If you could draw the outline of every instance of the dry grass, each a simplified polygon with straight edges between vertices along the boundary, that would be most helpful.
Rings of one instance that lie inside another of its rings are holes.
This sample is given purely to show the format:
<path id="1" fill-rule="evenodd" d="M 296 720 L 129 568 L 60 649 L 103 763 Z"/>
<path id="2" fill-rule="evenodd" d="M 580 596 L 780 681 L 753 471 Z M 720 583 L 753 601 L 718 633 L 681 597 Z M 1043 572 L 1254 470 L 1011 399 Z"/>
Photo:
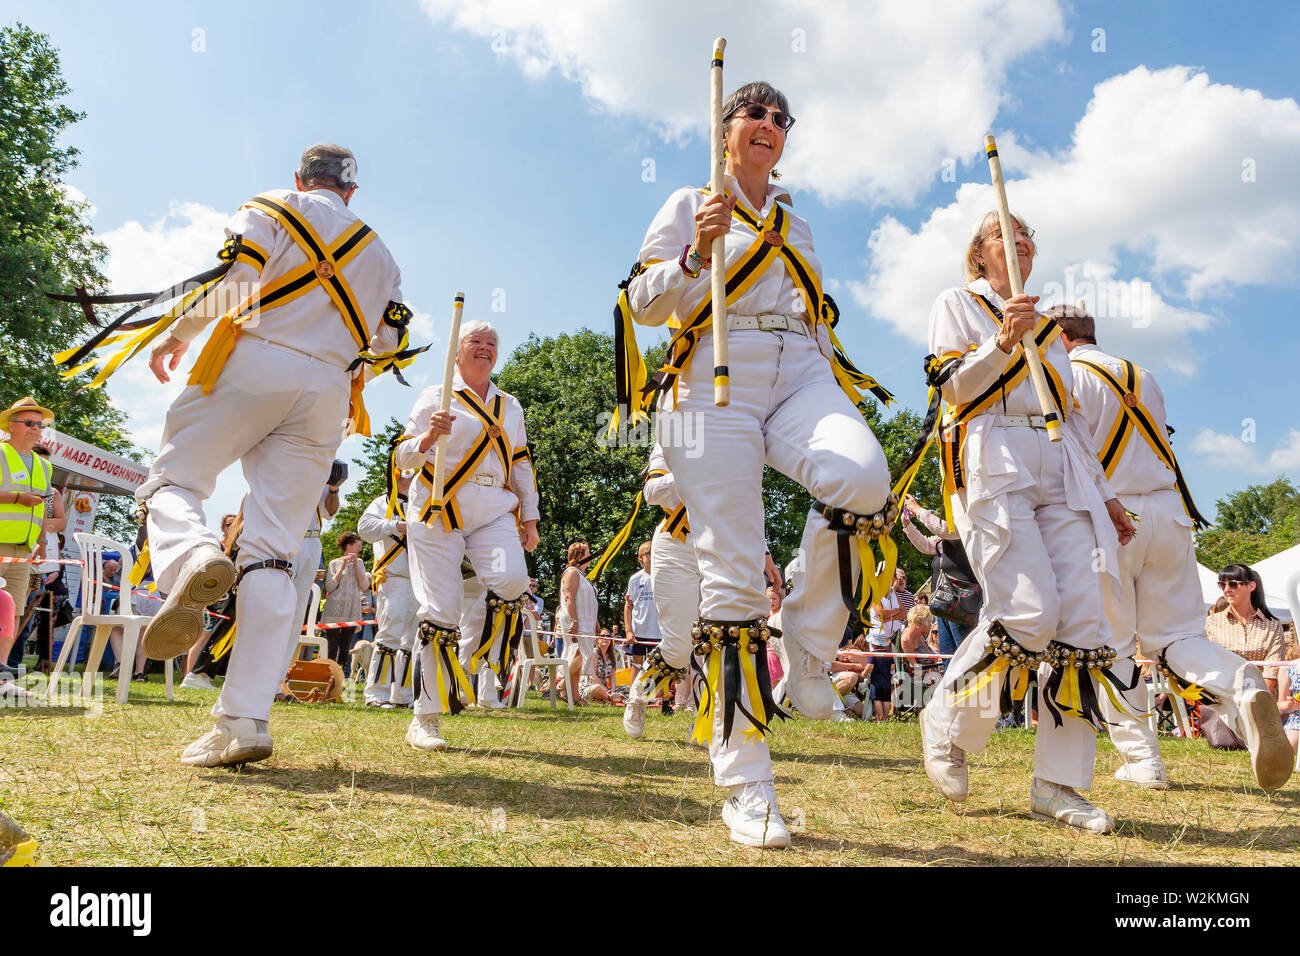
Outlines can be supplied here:
<path id="1" fill-rule="evenodd" d="M 1097 837 L 1034 821 L 1026 812 L 1034 739 L 1025 731 L 1001 732 L 972 764 L 970 801 L 956 809 L 932 791 L 919 762 L 919 730 L 914 722 L 872 724 L 786 723 L 775 734 L 773 752 L 782 811 L 805 822 L 790 851 L 761 853 L 731 844 L 720 818 L 722 791 L 712 786 L 706 753 L 685 743 L 690 717 L 650 715 L 644 740 L 625 739 L 619 709 L 586 707 L 570 714 L 532 698 L 523 712 L 470 712 L 443 722 L 452 750 L 440 756 L 413 751 L 402 740 L 410 712 L 365 710 L 356 705 L 276 705 L 272 723 L 276 754 L 240 772 L 186 769 L 176 760 L 182 746 L 208 730 L 213 692 L 178 691 L 178 701 L 166 702 L 160 683 L 133 686 L 130 706 L 111 703 L 112 682 L 102 716 L 90 719 L 65 711 L 9 710 L 0 715 L 0 806 L 39 839 L 48 862 L 58 865 L 515 865 L 686 864 L 743 865 L 943 864 L 1288 865 L 1300 859 L 1296 784 L 1271 797 L 1254 788 L 1245 754 L 1212 752 L 1200 741 L 1165 740 L 1165 757 L 1175 784 L 1165 793 L 1144 792 L 1112 780 L 1119 759 L 1107 740 L 1101 743 L 1093 799 L 1122 822 L 1117 836 Z"/>

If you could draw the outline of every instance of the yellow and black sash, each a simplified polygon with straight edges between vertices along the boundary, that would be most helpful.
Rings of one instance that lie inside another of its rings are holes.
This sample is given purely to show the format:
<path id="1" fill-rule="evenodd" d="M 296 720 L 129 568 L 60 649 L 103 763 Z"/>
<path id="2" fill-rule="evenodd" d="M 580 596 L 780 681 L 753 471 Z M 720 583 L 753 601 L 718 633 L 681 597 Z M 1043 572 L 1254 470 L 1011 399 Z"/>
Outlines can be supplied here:
<path id="1" fill-rule="evenodd" d="M 455 391 L 456 396 L 470 413 L 482 422 L 482 431 L 466 454 L 445 479 L 442 500 L 437 502 L 432 498 L 434 467 L 432 462 L 425 462 L 418 478 L 430 488 L 431 497 L 419 516 L 422 522 L 431 524 L 435 516 L 441 515 L 445 529 L 451 531 L 463 529 L 463 520 L 456 502 L 456 492 L 470 477 L 489 453 L 496 453 L 506 474 L 502 485 L 508 488 L 515 451 L 511 445 L 503 421 L 504 397 L 499 391 L 494 399 L 490 410 L 467 388 Z"/>
<path id="2" fill-rule="evenodd" d="M 372 570 L 372 579 L 375 586 L 383 583 L 387 576 L 387 569 L 407 548 L 407 535 L 389 536 L 392 543 L 382 557 L 374 562 Z M 388 516 L 396 514 L 399 521 L 405 522 L 405 499 L 395 495 L 390 498 Z"/>
<path id="3" fill-rule="evenodd" d="M 679 503 L 674 509 L 664 508 L 666 517 L 660 524 L 657 530 L 667 533 L 678 541 L 685 541 L 690 532 L 685 503 Z M 646 478 L 662 477 L 670 474 L 667 470 L 659 469 L 647 471 Z"/>
<path id="4" fill-rule="evenodd" d="M 726 269 L 726 301 L 729 306 L 745 294 L 775 260 L 780 259 L 799 289 L 811 323 L 827 325 L 834 351 L 832 366 L 837 381 L 856 404 L 863 400 L 860 390 L 871 391 L 882 403 L 889 404 L 894 396 L 849 361 L 834 331 L 839 315 L 837 306 L 823 292 L 814 270 L 788 240 L 790 216 L 775 202 L 767 216 L 760 220 L 737 203 L 732 214 L 755 233 L 755 239 Z M 624 413 L 630 423 L 645 415 L 659 393 L 674 389 L 701 337 L 711 331 L 712 313 L 711 286 L 702 300 L 683 320 L 669 320 L 675 330 L 663 365 L 647 383 L 644 362 L 636 343 L 627 286 L 645 267 L 638 262 L 622 285 L 615 313 L 617 410 L 610 426 L 614 428 Z"/>
<path id="5" fill-rule="evenodd" d="M 1101 363 L 1080 358 L 1072 360 L 1072 364 L 1085 368 L 1098 377 L 1117 397 L 1120 410 L 1099 450 L 1099 458 L 1107 478 L 1111 478 L 1134 432 L 1145 441 L 1152 451 L 1174 474 L 1177 486 L 1185 511 L 1198 531 L 1210 523 L 1199 513 L 1164 431 L 1157 426 L 1154 418 L 1141 401 L 1141 370 L 1132 362 L 1121 359 L 1122 373 L 1118 377 Z"/>

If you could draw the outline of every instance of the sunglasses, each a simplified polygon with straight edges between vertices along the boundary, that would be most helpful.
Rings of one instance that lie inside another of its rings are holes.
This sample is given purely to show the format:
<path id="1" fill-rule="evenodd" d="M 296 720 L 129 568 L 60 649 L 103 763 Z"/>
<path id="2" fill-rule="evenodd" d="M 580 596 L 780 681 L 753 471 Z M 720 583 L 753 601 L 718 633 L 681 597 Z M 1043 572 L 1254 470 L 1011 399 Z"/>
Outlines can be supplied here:
<path id="1" fill-rule="evenodd" d="M 1222 591 L 1230 588 L 1243 587 L 1249 582 L 1233 580 L 1219 580 L 1218 585 Z"/>
<path id="2" fill-rule="evenodd" d="M 728 117 L 741 113 L 749 120 L 761 122 L 770 114 L 774 125 L 782 131 L 787 131 L 795 124 L 795 118 L 787 112 L 775 109 L 771 109 L 755 103 L 742 103 L 732 110 Z"/>
<path id="3" fill-rule="evenodd" d="M 23 425 L 32 428 L 39 429 L 43 427 L 43 422 L 39 420 L 18 420 L 10 419 L 9 424 L 12 425 Z"/>

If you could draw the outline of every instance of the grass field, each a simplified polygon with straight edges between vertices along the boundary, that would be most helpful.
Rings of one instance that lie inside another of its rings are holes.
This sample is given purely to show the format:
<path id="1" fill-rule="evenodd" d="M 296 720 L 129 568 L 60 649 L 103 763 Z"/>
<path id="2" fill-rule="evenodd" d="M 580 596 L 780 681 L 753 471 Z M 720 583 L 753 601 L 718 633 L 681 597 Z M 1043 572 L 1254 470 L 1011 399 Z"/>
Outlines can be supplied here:
<path id="1" fill-rule="evenodd" d="M 625 739 L 618 708 L 584 707 L 571 714 L 531 697 L 524 712 L 474 710 L 443 722 L 450 751 L 428 755 L 403 745 L 410 712 L 366 710 L 355 704 L 275 705 L 271 726 L 277 752 L 268 760 L 239 771 L 186 769 L 176 760 L 183 746 L 209 729 L 214 692 L 181 691 L 168 703 L 157 679 L 131 689 L 132 704 L 117 706 L 109 681 L 102 716 L 91 718 L 69 710 L 11 709 L 0 712 L 0 807 L 40 840 L 46 862 L 56 865 L 590 865 L 629 864 L 796 865 L 1059 864 L 1232 866 L 1300 863 L 1299 776 L 1278 794 L 1267 796 L 1253 785 L 1246 754 L 1212 752 L 1202 741 L 1163 740 L 1173 787 L 1164 793 L 1141 791 L 1111 778 L 1119 759 L 1108 740 L 1101 742 L 1092 799 L 1122 823 L 1118 835 L 1099 837 L 1032 820 L 1027 810 L 1034 738 L 1026 731 L 1000 732 L 972 763 L 970 800 L 956 809 L 933 792 L 922 770 L 916 722 L 833 724 L 800 720 L 781 725 L 772 744 L 781 809 L 796 831 L 791 850 L 763 852 L 730 844 L 720 814 L 723 791 L 712 786 L 706 753 L 685 743 L 691 717 L 650 715 L 642 741 Z"/>

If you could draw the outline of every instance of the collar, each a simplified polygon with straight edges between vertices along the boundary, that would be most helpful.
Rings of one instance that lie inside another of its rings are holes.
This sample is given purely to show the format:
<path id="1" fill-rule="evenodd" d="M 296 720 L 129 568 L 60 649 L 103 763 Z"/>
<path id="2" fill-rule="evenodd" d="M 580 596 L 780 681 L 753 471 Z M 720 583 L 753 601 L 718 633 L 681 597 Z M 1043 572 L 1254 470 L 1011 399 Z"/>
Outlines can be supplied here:
<path id="1" fill-rule="evenodd" d="M 993 288 L 987 279 L 982 277 L 971 281 L 966 284 L 966 288 L 970 291 L 983 296 L 987 299 L 996 307 L 1001 311 L 1005 301 Z"/>
<path id="2" fill-rule="evenodd" d="M 320 188 L 316 189 L 308 190 L 303 194 L 316 198 L 321 199 L 330 203 L 339 211 L 344 211 L 348 209 L 347 204 L 334 192 L 328 189 Z"/>
<path id="3" fill-rule="evenodd" d="M 1265 620 L 1260 611 L 1252 606 L 1251 610 L 1253 612 L 1249 618 L 1243 621 L 1230 604 L 1225 610 L 1225 615 L 1242 623 L 1249 623 L 1258 619 Z"/>
<path id="4" fill-rule="evenodd" d="M 793 203 L 791 195 L 787 188 L 777 183 L 769 182 L 763 209 L 756 211 L 760 219 L 767 215 L 774 201 L 779 201 L 792 208 Z M 738 181 L 732 173 L 726 173 L 725 178 L 725 185 L 726 191 L 735 195 L 740 203 L 753 211 L 745 193 L 740 188 Z"/>
<path id="5" fill-rule="evenodd" d="M 1084 356 L 1089 353 L 1097 353 L 1100 355 L 1106 355 L 1096 344 L 1090 343 L 1085 343 L 1077 346 L 1070 351 L 1069 355 L 1071 359 Z"/>
<path id="6" fill-rule="evenodd" d="M 468 389 L 468 386 L 458 370 L 454 373 L 453 384 L 453 390 L 458 391 L 464 389 Z M 489 404 L 499 391 L 493 382 L 490 381 L 486 399 L 484 401 Z"/>

